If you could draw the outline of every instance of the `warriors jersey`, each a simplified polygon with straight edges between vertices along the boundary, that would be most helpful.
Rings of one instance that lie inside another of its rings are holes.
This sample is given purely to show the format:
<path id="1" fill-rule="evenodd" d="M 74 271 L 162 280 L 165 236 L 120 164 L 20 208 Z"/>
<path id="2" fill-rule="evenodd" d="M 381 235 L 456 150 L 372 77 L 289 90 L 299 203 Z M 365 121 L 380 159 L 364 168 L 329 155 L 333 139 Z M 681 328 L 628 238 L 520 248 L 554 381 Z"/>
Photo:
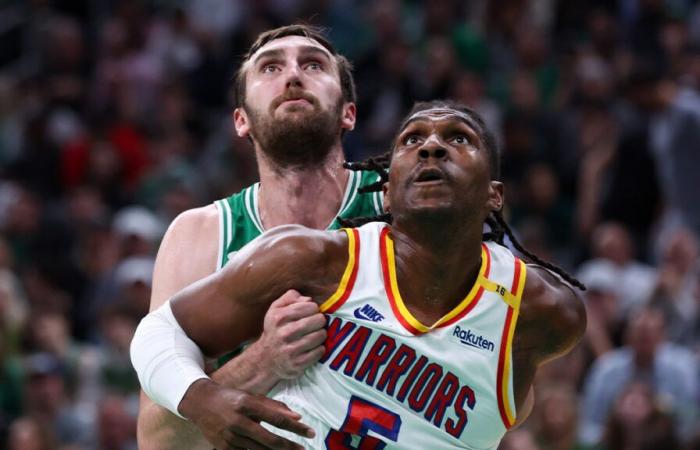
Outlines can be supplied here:
<path id="1" fill-rule="evenodd" d="M 418 450 L 447 449 L 496 449 L 503 435 L 514 424 L 516 414 L 513 391 L 511 347 L 526 277 L 526 266 L 506 248 L 491 242 L 483 243 L 478 277 L 466 296 L 453 309 L 432 325 L 423 324 L 412 315 L 403 302 L 397 280 L 393 244 L 389 225 L 372 222 L 359 228 L 342 230 L 349 236 L 349 260 L 337 291 L 320 306 L 327 317 L 326 351 L 320 362 L 309 368 L 299 379 L 281 381 L 269 395 L 303 415 L 303 421 L 316 430 L 315 439 L 305 439 L 277 429 L 273 431 L 312 449 L 414 449 Z"/>
<path id="2" fill-rule="evenodd" d="M 256 183 L 227 198 L 216 201 L 215 204 L 219 212 L 220 221 L 219 240 L 220 244 L 217 262 L 217 269 L 223 267 L 231 255 L 265 231 L 261 221 L 258 206 L 258 194 L 260 183 Z M 369 171 L 351 171 L 349 176 L 341 206 L 336 216 L 344 219 L 368 216 L 375 216 L 383 213 L 382 192 L 375 192 L 363 194 L 358 193 L 358 189 L 372 184 L 380 180 L 379 174 Z M 336 217 L 326 229 L 337 229 L 341 227 Z"/>

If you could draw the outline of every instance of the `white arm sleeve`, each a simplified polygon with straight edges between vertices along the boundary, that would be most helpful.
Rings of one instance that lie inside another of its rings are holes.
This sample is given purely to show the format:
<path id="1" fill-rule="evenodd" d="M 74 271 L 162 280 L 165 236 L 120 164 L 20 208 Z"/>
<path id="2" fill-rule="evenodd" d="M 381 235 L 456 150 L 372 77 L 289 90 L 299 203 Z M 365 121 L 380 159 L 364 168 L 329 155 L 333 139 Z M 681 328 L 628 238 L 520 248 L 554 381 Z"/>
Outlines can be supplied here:
<path id="1" fill-rule="evenodd" d="M 178 411 L 178 406 L 188 389 L 196 380 L 208 377 L 204 371 L 204 359 L 201 350 L 186 334 L 173 315 L 169 301 L 144 317 L 137 328 L 130 347 L 131 361 L 136 371 L 143 390 L 152 400 L 182 418 Z"/>

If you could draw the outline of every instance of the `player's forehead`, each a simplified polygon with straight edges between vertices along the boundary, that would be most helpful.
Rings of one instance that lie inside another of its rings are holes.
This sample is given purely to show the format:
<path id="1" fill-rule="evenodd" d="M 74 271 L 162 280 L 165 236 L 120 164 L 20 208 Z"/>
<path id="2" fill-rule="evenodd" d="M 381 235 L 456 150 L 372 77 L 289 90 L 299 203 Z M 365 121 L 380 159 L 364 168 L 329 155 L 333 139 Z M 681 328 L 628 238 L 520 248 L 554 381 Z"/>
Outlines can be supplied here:
<path id="1" fill-rule="evenodd" d="M 333 56 L 324 46 L 314 39 L 310 37 L 293 35 L 295 36 L 286 36 L 271 40 L 259 48 L 246 62 L 246 65 L 253 64 L 262 57 L 266 55 L 274 55 L 304 52 L 319 52 L 325 55 L 331 60 Z"/>
<path id="2" fill-rule="evenodd" d="M 421 123 L 429 123 L 439 125 L 444 125 L 458 123 L 469 128 L 474 134 L 479 134 L 480 128 L 478 124 L 472 117 L 465 113 L 455 109 L 440 107 L 436 107 L 416 112 L 411 115 L 405 122 L 403 129 L 404 130 Z"/>

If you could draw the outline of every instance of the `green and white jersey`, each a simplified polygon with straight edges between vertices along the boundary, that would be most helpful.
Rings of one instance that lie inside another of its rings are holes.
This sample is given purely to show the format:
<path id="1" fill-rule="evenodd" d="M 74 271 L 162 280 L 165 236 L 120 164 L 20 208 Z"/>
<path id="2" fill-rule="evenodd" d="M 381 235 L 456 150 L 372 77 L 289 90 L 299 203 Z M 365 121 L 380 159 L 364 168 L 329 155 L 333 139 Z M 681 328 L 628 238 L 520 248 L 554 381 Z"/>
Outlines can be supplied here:
<path id="1" fill-rule="evenodd" d="M 261 221 L 258 206 L 258 194 L 260 183 L 258 182 L 227 198 L 216 201 L 215 204 L 219 212 L 219 250 L 217 260 L 217 270 L 223 267 L 232 255 L 245 245 L 260 235 L 265 231 Z M 343 199 L 339 210 L 336 216 L 344 219 L 357 217 L 374 216 L 383 213 L 383 199 L 381 191 L 363 194 L 358 193 L 359 188 L 375 183 L 380 179 L 379 175 L 370 171 L 350 171 Z M 340 225 L 336 217 L 329 225 L 327 229 L 339 229 Z"/>

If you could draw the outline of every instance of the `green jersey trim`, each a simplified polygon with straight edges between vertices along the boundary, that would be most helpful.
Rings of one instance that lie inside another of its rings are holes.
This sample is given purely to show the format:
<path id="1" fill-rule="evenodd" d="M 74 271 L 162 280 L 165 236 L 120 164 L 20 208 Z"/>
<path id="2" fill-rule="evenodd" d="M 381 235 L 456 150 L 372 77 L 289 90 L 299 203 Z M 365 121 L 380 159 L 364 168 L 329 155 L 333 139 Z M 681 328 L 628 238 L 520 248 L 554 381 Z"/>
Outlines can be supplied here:
<path id="1" fill-rule="evenodd" d="M 239 247 L 265 232 L 259 209 L 259 200 L 260 183 L 258 182 L 227 198 L 221 199 L 214 202 L 219 212 L 219 248 L 217 258 L 217 270 L 223 267 L 229 259 L 231 253 L 235 252 Z M 339 209 L 325 228 L 329 230 L 339 228 L 337 217 L 351 217 L 381 214 L 383 210 L 383 196 L 381 192 L 359 194 L 358 190 L 361 186 L 370 184 L 380 180 L 378 175 L 365 171 L 349 171 L 344 193 Z"/>
<path id="2" fill-rule="evenodd" d="M 342 202 L 338 212 L 328 225 L 327 228 L 331 226 L 335 220 L 335 217 L 342 216 L 346 209 L 351 205 L 355 198 L 357 194 L 357 190 L 361 180 L 361 173 L 358 171 L 351 171 L 350 174 Z"/>
<path id="3" fill-rule="evenodd" d="M 258 206 L 258 201 L 259 181 L 252 186 L 246 189 L 245 198 L 245 206 L 249 217 L 256 227 L 261 234 L 265 231 L 261 221 Z"/>
<path id="4" fill-rule="evenodd" d="M 232 239 L 232 226 L 231 219 L 232 215 L 229 203 L 224 199 L 216 200 L 215 204 L 219 213 L 219 248 L 217 258 L 217 269 L 221 268 L 225 264 L 226 255 L 225 250 L 229 245 Z"/>

